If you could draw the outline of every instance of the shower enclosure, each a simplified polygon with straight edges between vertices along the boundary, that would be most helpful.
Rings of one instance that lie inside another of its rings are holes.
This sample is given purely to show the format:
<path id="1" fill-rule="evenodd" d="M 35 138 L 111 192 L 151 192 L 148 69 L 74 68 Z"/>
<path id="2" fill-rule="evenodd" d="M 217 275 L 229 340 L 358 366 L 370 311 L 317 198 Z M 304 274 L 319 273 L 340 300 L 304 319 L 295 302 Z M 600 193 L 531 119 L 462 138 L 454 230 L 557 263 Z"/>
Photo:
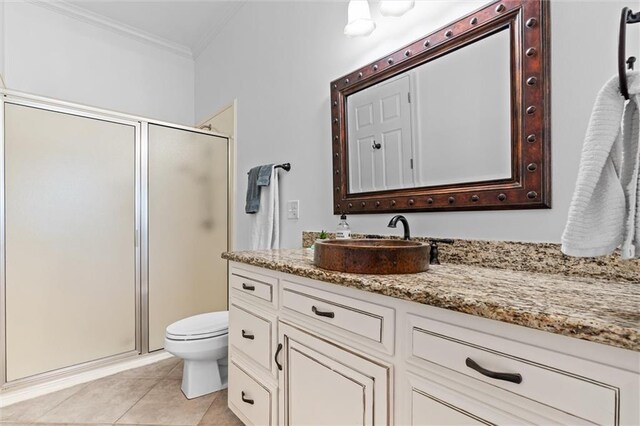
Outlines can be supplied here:
<path id="1" fill-rule="evenodd" d="M 227 309 L 226 264 L 219 255 L 228 249 L 229 142 L 226 137 L 199 130 L 7 91 L 1 100 L 0 221 L 0 384 L 7 388 L 162 349 L 166 325 L 188 315 Z"/>

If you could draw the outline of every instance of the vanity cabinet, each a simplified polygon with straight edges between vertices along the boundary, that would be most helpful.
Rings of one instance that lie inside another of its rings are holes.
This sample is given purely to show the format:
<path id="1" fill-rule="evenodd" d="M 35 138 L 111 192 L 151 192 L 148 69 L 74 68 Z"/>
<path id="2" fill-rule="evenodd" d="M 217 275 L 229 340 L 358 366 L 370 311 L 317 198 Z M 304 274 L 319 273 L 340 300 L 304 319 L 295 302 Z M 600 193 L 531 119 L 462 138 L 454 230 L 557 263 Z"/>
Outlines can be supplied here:
<path id="1" fill-rule="evenodd" d="M 230 332 L 229 406 L 246 425 L 306 425 L 361 424 L 365 425 L 556 424 L 574 425 L 585 424 L 640 424 L 640 353 L 486 319 L 240 263 L 232 262 L 230 266 Z"/>
<path id="2" fill-rule="evenodd" d="M 381 425 L 388 424 L 389 366 L 358 355 L 345 348 L 284 323 L 280 323 L 279 339 L 282 343 L 281 362 L 283 370 L 279 376 L 281 424 L 288 425 Z"/>

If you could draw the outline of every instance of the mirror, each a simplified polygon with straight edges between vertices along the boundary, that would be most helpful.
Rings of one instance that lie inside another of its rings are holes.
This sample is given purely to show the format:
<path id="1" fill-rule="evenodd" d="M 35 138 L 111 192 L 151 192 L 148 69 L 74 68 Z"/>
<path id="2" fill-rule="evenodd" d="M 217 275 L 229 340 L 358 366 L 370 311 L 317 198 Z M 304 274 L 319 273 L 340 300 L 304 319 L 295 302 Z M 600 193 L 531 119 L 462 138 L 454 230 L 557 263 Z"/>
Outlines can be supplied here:
<path id="1" fill-rule="evenodd" d="M 543 1 L 503 1 L 491 4 L 385 57 L 332 82 L 332 103 L 335 213 L 357 213 L 470 209 L 542 208 L 550 206 L 548 71 L 547 7 Z"/>
<path id="2" fill-rule="evenodd" d="M 366 88 L 347 97 L 347 150 L 349 169 L 349 193 L 431 186 L 511 178 L 510 55 L 509 33 L 506 29 L 434 61 L 428 62 L 375 85 Z"/>

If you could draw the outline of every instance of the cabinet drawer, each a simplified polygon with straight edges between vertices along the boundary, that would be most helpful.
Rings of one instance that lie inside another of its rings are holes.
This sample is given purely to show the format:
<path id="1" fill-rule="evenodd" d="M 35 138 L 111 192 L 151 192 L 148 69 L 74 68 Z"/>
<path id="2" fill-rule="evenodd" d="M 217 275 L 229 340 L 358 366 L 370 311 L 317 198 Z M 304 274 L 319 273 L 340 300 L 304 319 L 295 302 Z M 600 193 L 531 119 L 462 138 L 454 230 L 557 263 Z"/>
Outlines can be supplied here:
<path id="1" fill-rule="evenodd" d="M 423 372 L 420 377 L 411 373 L 407 374 L 410 396 L 406 423 L 413 426 L 468 425 L 490 424 L 497 425 L 567 425 L 573 426 L 594 424 L 587 421 L 510 393 L 465 377 L 462 381 L 453 380 L 451 375 L 446 376 L 432 375 Z"/>
<path id="2" fill-rule="evenodd" d="M 245 270 L 237 268 L 232 268 L 230 275 L 230 286 L 236 294 L 245 295 L 265 301 L 271 304 L 274 304 L 274 295 L 278 280 L 275 278 Z"/>
<path id="3" fill-rule="evenodd" d="M 304 315 L 318 322 L 336 327 L 377 342 L 383 343 L 383 331 L 385 324 L 385 316 L 393 316 L 393 310 L 335 294 L 314 289 L 293 283 L 283 281 L 282 306 L 286 308 Z M 391 318 L 387 322 L 392 323 Z"/>
<path id="4" fill-rule="evenodd" d="M 454 338 L 449 331 L 446 335 L 414 326 L 412 330 L 412 342 L 411 353 L 414 357 L 439 365 L 516 394 L 544 404 L 575 416 L 600 424 L 616 424 L 617 389 L 611 386 L 527 360 Z M 507 378 L 516 379 L 515 375 L 520 375 L 520 383 L 504 380 Z M 494 373 L 506 373 L 510 376 L 490 377 Z M 482 334 L 464 329 L 460 334 Z M 477 337 L 472 340 L 477 342 L 482 340 Z"/>
<path id="5" fill-rule="evenodd" d="M 264 387 L 235 363 L 232 360 L 229 364 L 229 378 L 228 397 L 229 405 L 240 413 L 253 425 L 272 425 L 272 396 L 270 391 Z"/>
<path id="6" fill-rule="evenodd" d="M 441 400 L 430 395 L 416 390 L 412 390 L 411 395 L 411 426 L 429 426 L 452 425 L 484 425 L 488 423 L 479 420 L 476 416 L 453 405 L 448 402 Z"/>
<path id="7" fill-rule="evenodd" d="M 230 344 L 242 352 L 257 363 L 268 370 L 271 370 L 271 360 L 272 322 L 267 319 L 259 317 L 253 314 L 232 302 L 229 313 L 229 334 Z"/>

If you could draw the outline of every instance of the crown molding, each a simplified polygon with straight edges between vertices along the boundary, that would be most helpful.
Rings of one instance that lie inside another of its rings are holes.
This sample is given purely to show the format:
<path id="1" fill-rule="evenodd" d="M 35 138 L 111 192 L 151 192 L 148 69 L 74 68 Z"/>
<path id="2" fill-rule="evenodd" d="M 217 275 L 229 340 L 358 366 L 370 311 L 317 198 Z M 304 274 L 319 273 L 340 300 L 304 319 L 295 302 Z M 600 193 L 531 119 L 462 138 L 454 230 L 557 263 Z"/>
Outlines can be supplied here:
<path id="1" fill-rule="evenodd" d="M 194 52 L 187 46 L 167 40 L 163 38 L 139 29 L 95 13 L 69 3 L 63 0 L 47 1 L 49 0 L 24 0 L 27 2 L 47 9 L 77 20 L 86 23 L 99 27 L 130 38 L 137 41 L 146 43 L 173 53 L 190 59 L 194 59 Z"/>
<path id="2" fill-rule="evenodd" d="M 211 25 L 208 30 L 203 35 L 194 45 L 192 49 L 192 53 L 195 60 L 219 34 L 228 23 L 242 8 L 246 4 L 246 0 L 231 2 L 226 3 L 227 7 L 217 25 Z"/>

